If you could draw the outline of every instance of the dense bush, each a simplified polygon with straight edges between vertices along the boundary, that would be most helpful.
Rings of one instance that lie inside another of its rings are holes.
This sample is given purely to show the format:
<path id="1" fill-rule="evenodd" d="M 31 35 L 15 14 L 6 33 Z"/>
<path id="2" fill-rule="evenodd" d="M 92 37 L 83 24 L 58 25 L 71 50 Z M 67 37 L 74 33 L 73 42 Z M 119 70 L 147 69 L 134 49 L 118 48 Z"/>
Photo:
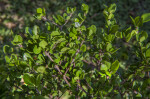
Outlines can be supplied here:
<path id="1" fill-rule="evenodd" d="M 1 66 L 1 84 L 5 84 L 5 86 L 1 88 L 1 98 L 61 98 L 67 96 L 67 98 L 113 98 L 149 98 L 149 86 L 150 81 L 149 74 L 150 48 L 150 44 L 146 40 L 148 36 L 147 32 L 140 30 L 144 23 L 150 21 L 150 12 L 134 18 L 131 17 L 134 27 L 122 28 L 123 26 L 118 25 L 114 16 L 116 9 L 116 4 L 112 4 L 108 7 L 109 6 L 105 6 L 103 13 L 105 20 L 105 25 L 101 28 L 97 27 L 94 25 L 84 25 L 85 19 L 87 24 L 89 20 L 86 20 L 86 16 L 88 15 L 89 9 L 88 5 L 82 3 L 82 12 L 75 14 L 76 8 L 69 8 L 68 6 L 66 13 L 63 13 L 63 15 L 53 15 L 51 20 L 48 15 L 43 8 L 38 8 L 35 18 L 39 20 L 36 25 L 34 25 L 33 29 L 29 27 L 25 27 L 25 33 L 22 35 L 15 35 L 13 40 L 11 41 L 12 45 L 6 45 L 2 48 L 5 54 L 5 59 L 8 66 Z"/>

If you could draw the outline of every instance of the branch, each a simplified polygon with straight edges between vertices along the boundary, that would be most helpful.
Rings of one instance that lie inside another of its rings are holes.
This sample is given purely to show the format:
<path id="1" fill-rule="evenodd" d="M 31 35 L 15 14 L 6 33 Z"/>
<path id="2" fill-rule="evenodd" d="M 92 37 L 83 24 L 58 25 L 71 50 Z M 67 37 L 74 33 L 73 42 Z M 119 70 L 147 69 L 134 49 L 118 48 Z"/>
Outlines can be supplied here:
<path id="1" fill-rule="evenodd" d="M 62 73 L 57 65 L 55 65 L 55 67 L 59 72 L 61 76 L 62 74 Z"/>
<path id="2" fill-rule="evenodd" d="M 65 25 L 70 21 L 68 20 L 66 20 L 64 24 L 61 26 L 61 31 Z M 68 16 L 71 18 L 73 14 L 73 12 Z"/>
<path id="3" fill-rule="evenodd" d="M 45 54 L 53 63 L 54 61 L 51 57 L 49 52 L 45 51 Z"/>
<path id="4" fill-rule="evenodd" d="M 96 66 L 97 65 L 93 63 L 86 60 L 81 60 L 84 62 L 90 65 Z"/>
<path id="5" fill-rule="evenodd" d="M 71 86 L 67 79 L 66 80 L 66 75 L 63 75 L 63 78 L 65 81 L 69 86 L 70 88 Z"/>
<path id="6" fill-rule="evenodd" d="M 83 86 L 80 86 L 80 80 L 79 79 L 77 80 L 78 86 L 79 88 L 88 95 L 88 92 L 84 91 L 86 90 L 81 87 Z"/>
<path id="7" fill-rule="evenodd" d="M 53 63 L 54 61 L 50 55 L 50 53 L 45 51 L 45 54 Z M 58 66 L 59 65 L 55 65 L 55 67 L 58 71 L 61 76 L 62 74 L 62 73 Z"/>
<path id="8" fill-rule="evenodd" d="M 49 21 L 47 22 L 51 23 L 60 28 L 60 26 L 52 20 L 50 20 L 46 17 L 44 16 L 41 18 L 45 21 Z"/>

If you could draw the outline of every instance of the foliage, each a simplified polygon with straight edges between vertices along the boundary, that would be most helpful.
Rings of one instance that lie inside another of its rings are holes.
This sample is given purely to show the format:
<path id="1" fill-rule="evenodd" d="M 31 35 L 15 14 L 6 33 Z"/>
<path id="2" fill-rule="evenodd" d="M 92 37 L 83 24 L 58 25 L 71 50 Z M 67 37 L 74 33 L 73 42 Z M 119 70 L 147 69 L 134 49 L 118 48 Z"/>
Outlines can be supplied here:
<path id="1" fill-rule="evenodd" d="M 1 73 L 1 78 L 2 83 L 6 85 L 4 88 L 1 88 L 3 93 L 0 97 L 2 98 L 6 97 L 7 98 L 37 98 L 37 97 L 41 99 L 46 98 L 59 98 L 63 97 L 67 93 L 69 98 L 95 98 L 93 99 L 102 98 L 126 98 L 130 97 L 137 98 L 149 98 L 149 84 L 150 80 L 149 76 L 150 64 L 150 44 L 146 40 L 148 36 L 147 32 L 140 29 L 143 25 L 143 23 L 150 21 L 150 13 L 144 14 L 135 18 L 131 17 L 134 27 L 124 28 L 117 24 L 114 14 L 116 10 L 116 4 L 112 4 L 108 7 L 109 6 L 105 6 L 103 13 L 105 20 L 105 24 L 102 29 L 93 25 L 84 25 L 87 16 L 90 8 L 87 4 L 82 4 L 82 12 L 75 14 L 76 8 L 72 8 L 68 7 L 66 13 L 63 13 L 63 15 L 53 15 L 50 20 L 44 8 L 38 8 L 36 13 L 34 17 L 42 23 L 44 24 L 42 25 L 35 24 L 33 28 L 29 27 L 25 27 L 25 34 L 22 36 L 18 34 L 14 36 L 12 42 L 11 40 L 12 45 L 6 45 L 2 48 L 5 54 L 5 60 L 8 65 L 0 67 Z"/>

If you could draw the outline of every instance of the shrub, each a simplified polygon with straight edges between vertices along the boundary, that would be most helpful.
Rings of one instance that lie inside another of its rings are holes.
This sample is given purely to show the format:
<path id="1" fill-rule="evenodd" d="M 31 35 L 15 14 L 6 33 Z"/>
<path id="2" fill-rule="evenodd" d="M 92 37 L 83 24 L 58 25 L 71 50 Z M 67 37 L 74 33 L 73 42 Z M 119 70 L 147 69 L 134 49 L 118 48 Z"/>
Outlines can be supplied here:
<path id="1" fill-rule="evenodd" d="M 5 88 L 0 88 L 6 91 L 0 97 L 29 98 L 60 98 L 64 97 L 71 98 L 95 98 L 93 99 L 102 98 L 125 98 L 129 97 L 138 98 L 144 98 L 149 97 L 149 84 L 150 80 L 149 75 L 150 47 L 149 49 L 150 43 L 146 42 L 148 35 L 145 31 L 140 30 L 140 27 L 146 22 L 150 21 L 150 14 L 148 13 L 142 15 L 135 18 L 131 17 L 134 27 L 130 27 L 126 29 L 121 29 L 114 17 L 114 13 L 116 9 L 116 4 L 112 4 L 108 7 L 109 6 L 105 6 L 103 13 L 106 22 L 104 28 L 98 28 L 94 25 L 89 26 L 85 26 L 84 22 L 88 13 L 89 8 L 87 4 L 82 4 L 82 12 L 77 14 L 78 16 L 74 15 L 77 8 L 70 8 L 68 7 L 66 12 L 62 16 L 60 15 L 53 16 L 53 19 L 49 19 L 44 9 L 38 7 L 36 16 L 34 17 L 41 21 L 44 25 L 35 25 L 33 29 L 30 29 L 30 27 L 25 27 L 25 33 L 23 36 L 19 35 L 15 35 L 11 46 L 5 45 L 3 48 L 5 55 L 5 59 L 8 66 L 2 67 L 1 72 L 1 81 L 5 84 Z"/>

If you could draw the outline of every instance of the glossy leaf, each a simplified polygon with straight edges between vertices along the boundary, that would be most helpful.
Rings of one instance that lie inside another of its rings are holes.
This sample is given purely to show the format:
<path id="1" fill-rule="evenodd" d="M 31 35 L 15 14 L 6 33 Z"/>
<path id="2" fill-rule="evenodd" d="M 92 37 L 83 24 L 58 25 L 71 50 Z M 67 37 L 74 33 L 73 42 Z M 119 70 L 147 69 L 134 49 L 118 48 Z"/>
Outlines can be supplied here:
<path id="1" fill-rule="evenodd" d="M 146 13 L 141 16 L 143 19 L 143 23 L 150 21 L 150 13 Z"/>
<path id="2" fill-rule="evenodd" d="M 117 71 L 119 67 L 119 61 L 117 59 L 114 63 L 113 61 L 111 68 L 110 66 L 110 69 L 113 75 L 114 74 L 117 72 Z"/>
<path id="3" fill-rule="evenodd" d="M 40 14 L 42 13 L 42 8 L 37 8 L 37 13 L 41 13 Z"/>

